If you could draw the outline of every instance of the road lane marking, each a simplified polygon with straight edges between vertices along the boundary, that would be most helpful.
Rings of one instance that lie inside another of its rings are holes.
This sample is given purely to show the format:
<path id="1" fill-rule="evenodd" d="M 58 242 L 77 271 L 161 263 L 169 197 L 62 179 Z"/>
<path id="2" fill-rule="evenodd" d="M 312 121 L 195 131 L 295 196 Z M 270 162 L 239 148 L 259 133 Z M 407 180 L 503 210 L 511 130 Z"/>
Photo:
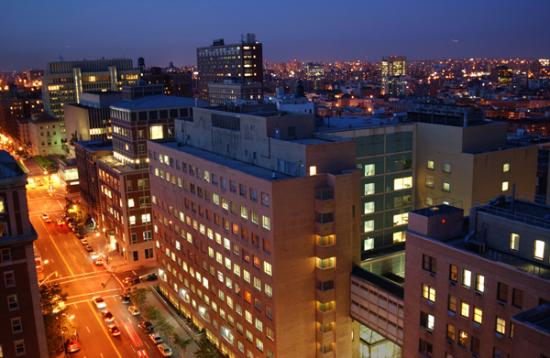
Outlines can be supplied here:
<path id="1" fill-rule="evenodd" d="M 85 327 L 89 334 L 91 334 L 91 331 L 89 327 L 87 326 L 85 326 Z"/>
<path id="2" fill-rule="evenodd" d="M 91 300 L 91 296 L 90 298 L 88 298 L 72 302 L 66 302 L 66 306 L 79 305 L 77 304 L 89 302 Z M 120 294 L 113 294 L 111 295 L 103 295 L 102 298 L 104 298 L 104 299 L 117 297 Z M 89 293 L 89 295 L 95 294 L 93 293 Z"/>
<path id="3" fill-rule="evenodd" d="M 97 312 L 92 305 L 90 301 L 88 301 L 88 305 L 89 307 L 92 311 L 93 316 L 95 317 L 101 328 L 101 329 L 111 344 L 116 353 L 119 358 L 122 358 L 122 356 L 116 347 L 113 341 L 111 336 L 109 335 L 104 326 L 103 322 L 101 322 L 97 314 Z"/>
<path id="4" fill-rule="evenodd" d="M 74 273 L 70 267 L 59 249 L 57 245 L 50 234 L 46 227 L 42 221 L 40 221 L 41 225 L 44 227 L 48 237 L 54 246 L 54 247 L 61 258 L 67 269 L 71 275 L 74 275 Z"/>
<path id="5" fill-rule="evenodd" d="M 118 288 L 112 288 L 114 289 L 110 289 L 99 291 L 97 291 L 86 293 L 70 296 L 67 297 L 67 300 L 71 300 L 71 299 L 83 297 L 89 295 L 98 295 L 104 293 L 112 292 L 115 291 L 119 292 L 121 290 Z"/>
<path id="6" fill-rule="evenodd" d="M 108 274 L 108 272 L 102 271 L 91 271 L 83 273 L 64 276 L 60 277 L 52 280 L 50 281 L 60 281 L 66 279 L 81 278 L 85 278 L 82 276 L 99 276 L 102 274 Z"/>

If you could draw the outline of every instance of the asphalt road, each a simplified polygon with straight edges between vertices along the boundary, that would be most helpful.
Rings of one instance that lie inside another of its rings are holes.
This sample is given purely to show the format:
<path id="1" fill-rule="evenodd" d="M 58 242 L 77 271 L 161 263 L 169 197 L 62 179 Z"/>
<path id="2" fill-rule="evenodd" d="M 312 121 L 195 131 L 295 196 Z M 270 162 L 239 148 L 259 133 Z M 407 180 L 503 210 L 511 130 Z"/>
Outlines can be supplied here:
<path id="1" fill-rule="evenodd" d="M 128 314 L 127 305 L 122 303 L 120 297 L 123 287 L 120 278 L 128 274 L 112 274 L 103 267 L 96 267 L 78 239 L 66 226 L 57 226 L 55 219 L 63 215 L 65 201 L 62 189 L 50 194 L 43 185 L 37 188 L 28 188 L 27 193 L 30 219 L 38 234 L 37 246 L 44 262 L 44 276 L 48 282 L 57 282 L 68 295 L 66 302 L 69 315 L 74 315 L 73 323 L 76 328 L 82 348 L 80 352 L 70 355 L 74 357 L 101 358 L 115 358 L 138 357 L 138 350 L 145 350 L 149 357 L 161 357 L 155 346 L 150 341 L 143 330 L 138 327 L 138 319 Z M 113 337 L 109 334 L 101 314 L 94 305 L 91 299 L 97 295 L 103 297 L 107 304 L 107 309 L 115 316 L 115 320 L 122 333 L 120 337 Z M 53 219 L 53 223 L 45 223 L 40 216 L 45 212 Z"/>

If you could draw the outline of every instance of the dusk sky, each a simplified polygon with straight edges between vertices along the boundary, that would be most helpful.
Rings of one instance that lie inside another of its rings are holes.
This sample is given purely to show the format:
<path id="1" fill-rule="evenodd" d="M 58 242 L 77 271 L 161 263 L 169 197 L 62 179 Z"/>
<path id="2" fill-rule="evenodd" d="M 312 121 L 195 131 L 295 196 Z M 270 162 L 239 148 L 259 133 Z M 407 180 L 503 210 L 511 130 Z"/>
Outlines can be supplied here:
<path id="1" fill-rule="evenodd" d="M 43 68 L 48 61 L 106 57 L 145 57 L 147 65 L 166 66 L 170 60 L 176 65 L 196 64 L 196 47 L 209 45 L 213 39 L 223 37 L 227 43 L 239 40 L 241 33 L 253 32 L 264 45 L 264 59 L 273 62 L 292 59 L 325 61 L 339 59 L 357 59 L 375 61 L 385 54 L 401 54 L 413 59 L 435 58 L 498 57 L 550 57 L 550 0 L 396 0 L 390 1 L 368 0 L 292 0 L 265 1 L 237 0 L 171 0 L 140 1 L 134 0 L 2 0 L 0 4 L 0 70 L 26 69 L 32 67 Z"/>

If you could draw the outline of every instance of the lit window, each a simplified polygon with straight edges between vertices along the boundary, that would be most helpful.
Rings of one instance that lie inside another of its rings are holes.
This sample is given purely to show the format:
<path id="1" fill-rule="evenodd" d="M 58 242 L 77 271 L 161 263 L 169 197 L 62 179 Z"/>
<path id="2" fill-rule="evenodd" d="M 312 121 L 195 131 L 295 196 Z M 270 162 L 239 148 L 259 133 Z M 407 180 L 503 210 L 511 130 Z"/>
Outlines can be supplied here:
<path id="1" fill-rule="evenodd" d="M 393 215 L 393 225 L 395 226 L 406 225 L 408 222 L 408 213 L 403 213 L 399 214 Z"/>
<path id="2" fill-rule="evenodd" d="M 142 214 L 141 216 L 141 220 L 143 224 L 150 223 L 151 221 L 151 214 L 149 213 L 145 214 Z"/>
<path id="3" fill-rule="evenodd" d="M 469 335 L 466 331 L 460 330 L 459 333 L 459 339 L 458 341 L 459 345 L 464 346 L 462 347 L 467 347 L 469 342 Z"/>
<path id="4" fill-rule="evenodd" d="M 502 167 L 502 172 L 505 173 L 509 172 L 510 170 L 510 163 L 504 163 Z"/>
<path id="5" fill-rule="evenodd" d="M 333 268 L 335 267 L 336 259 L 335 257 L 331 257 L 324 259 L 318 258 L 317 256 L 316 261 L 316 266 L 319 268 L 324 269 Z"/>
<path id="6" fill-rule="evenodd" d="M 368 220 L 364 222 L 364 233 L 368 233 L 374 231 L 374 220 Z"/>
<path id="7" fill-rule="evenodd" d="M 509 189 L 509 182 L 507 181 L 503 181 L 501 185 L 501 191 L 504 192 L 508 191 Z"/>
<path id="8" fill-rule="evenodd" d="M 412 187 L 412 176 L 408 176 L 410 177 L 395 178 L 394 181 L 394 190 L 397 190 L 408 189 Z"/>
<path id="9" fill-rule="evenodd" d="M 374 249 L 374 238 L 368 238 L 364 240 L 363 245 L 363 249 L 364 251 L 368 251 Z"/>
<path id="10" fill-rule="evenodd" d="M 515 251 L 519 250 L 519 247 L 520 235 L 516 233 L 511 233 L 510 236 L 510 249 Z"/>
<path id="11" fill-rule="evenodd" d="M 471 286 L 472 274 L 470 270 L 464 269 L 463 272 L 462 278 L 462 282 L 463 286 L 470 288 Z"/>
<path id="12" fill-rule="evenodd" d="M 436 298 L 436 292 L 435 288 L 429 286 L 425 284 L 423 284 L 422 287 L 422 293 L 423 297 L 431 302 L 435 302 Z"/>
<path id="13" fill-rule="evenodd" d="M 535 258 L 541 260 L 544 258 L 545 242 L 541 240 L 535 240 L 534 255 Z"/>
<path id="14" fill-rule="evenodd" d="M 249 209 L 244 206 L 241 206 L 241 217 L 245 219 L 248 219 L 249 214 L 248 210 Z"/>
<path id="15" fill-rule="evenodd" d="M 468 318 L 470 313 L 470 306 L 469 304 L 465 302 L 461 302 L 461 307 L 460 312 L 461 316 Z"/>
<path id="16" fill-rule="evenodd" d="M 442 190 L 445 192 L 449 192 L 451 191 L 451 187 L 450 183 L 444 182 L 443 181 Z"/>
<path id="17" fill-rule="evenodd" d="M 427 169 L 434 170 L 435 168 L 435 162 L 432 160 L 428 160 L 426 165 Z"/>
<path id="18" fill-rule="evenodd" d="M 364 214 L 369 214 L 374 212 L 375 210 L 375 202 L 365 202 L 364 205 Z"/>
<path id="19" fill-rule="evenodd" d="M 443 172 L 447 173 L 451 173 L 451 164 L 447 163 L 444 163 L 442 168 Z"/>
<path id="20" fill-rule="evenodd" d="M 270 222 L 270 218 L 262 215 L 262 227 L 267 230 L 270 230 L 271 226 Z"/>
<path id="21" fill-rule="evenodd" d="M 400 231 L 398 232 L 394 232 L 393 235 L 393 243 L 398 243 L 405 242 L 406 240 L 406 235 L 405 231 Z"/>
<path id="22" fill-rule="evenodd" d="M 496 325 L 495 329 L 497 333 L 504 335 L 505 335 L 506 331 L 506 322 L 504 319 L 497 316 L 496 321 Z"/>
<path id="23" fill-rule="evenodd" d="M 375 164 L 366 164 L 364 167 L 364 176 L 371 176 L 375 175 Z"/>
<path id="24" fill-rule="evenodd" d="M 364 186 L 364 195 L 370 195 L 375 194 L 375 184 L 373 183 L 365 183 Z"/>
<path id="25" fill-rule="evenodd" d="M 264 272 L 270 276 L 272 275 L 272 265 L 266 261 L 265 260 L 263 264 L 264 268 Z"/>
<path id="26" fill-rule="evenodd" d="M 434 177 L 430 176 L 426 176 L 425 181 L 425 186 L 430 188 L 434 188 L 435 186 L 435 181 Z"/>
<path id="27" fill-rule="evenodd" d="M 452 341 L 454 341 L 456 338 L 456 329 L 454 325 L 450 324 L 448 324 L 447 327 L 447 338 Z"/>
<path id="28" fill-rule="evenodd" d="M 476 279 L 476 291 L 480 292 L 484 292 L 485 284 L 485 280 L 483 275 L 479 274 L 477 274 Z"/>
<path id="29" fill-rule="evenodd" d="M 310 176 L 314 176 L 317 175 L 317 166 L 310 166 L 309 169 L 309 174 Z"/>
<path id="30" fill-rule="evenodd" d="M 150 139 L 153 140 L 159 139 L 163 139 L 163 126 L 161 125 L 152 125 L 150 128 Z"/>
<path id="31" fill-rule="evenodd" d="M 129 220 L 130 225 L 135 225 L 136 223 L 136 216 L 131 216 L 130 215 Z"/>
<path id="32" fill-rule="evenodd" d="M 433 198 L 428 196 L 427 198 L 426 196 L 426 205 L 429 206 L 433 206 L 434 202 Z"/>
<path id="33" fill-rule="evenodd" d="M 482 319 L 483 313 L 482 309 L 478 307 L 474 307 L 474 312 L 473 319 L 476 323 L 480 324 L 482 323 Z"/>

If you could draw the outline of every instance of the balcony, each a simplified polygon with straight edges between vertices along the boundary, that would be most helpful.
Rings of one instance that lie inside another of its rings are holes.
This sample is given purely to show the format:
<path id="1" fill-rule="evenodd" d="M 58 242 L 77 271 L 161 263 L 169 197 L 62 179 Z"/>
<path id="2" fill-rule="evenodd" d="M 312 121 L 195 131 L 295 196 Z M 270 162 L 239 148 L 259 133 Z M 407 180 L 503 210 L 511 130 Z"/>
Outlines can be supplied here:
<path id="1" fill-rule="evenodd" d="M 322 290 L 318 288 L 316 290 L 316 300 L 323 303 L 333 301 L 335 300 L 335 289 Z"/>
<path id="2" fill-rule="evenodd" d="M 321 325 L 316 332 L 316 340 L 318 343 L 325 344 L 333 342 L 335 338 L 334 329 L 332 329 L 332 325 L 328 325 L 331 327 L 328 329 L 323 329 Z"/>
<path id="3" fill-rule="evenodd" d="M 315 224 L 315 234 L 320 236 L 324 236 L 331 235 L 335 233 L 335 226 L 333 221 L 327 222 L 322 222 L 316 221 Z"/>
<path id="4" fill-rule="evenodd" d="M 332 351 L 332 348 L 324 348 L 322 347 L 317 350 L 316 355 L 317 358 L 333 358 L 335 357 L 335 353 L 333 349 Z"/>
<path id="5" fill-rule="evenodd" d="M 323 259 L 336 256 L 337 250 L 336 246 L 334 245 L 327 245 L 329 246 L 321 245 L 316 245 L 315 248 L 315 255 L 320 258 Z"/>

